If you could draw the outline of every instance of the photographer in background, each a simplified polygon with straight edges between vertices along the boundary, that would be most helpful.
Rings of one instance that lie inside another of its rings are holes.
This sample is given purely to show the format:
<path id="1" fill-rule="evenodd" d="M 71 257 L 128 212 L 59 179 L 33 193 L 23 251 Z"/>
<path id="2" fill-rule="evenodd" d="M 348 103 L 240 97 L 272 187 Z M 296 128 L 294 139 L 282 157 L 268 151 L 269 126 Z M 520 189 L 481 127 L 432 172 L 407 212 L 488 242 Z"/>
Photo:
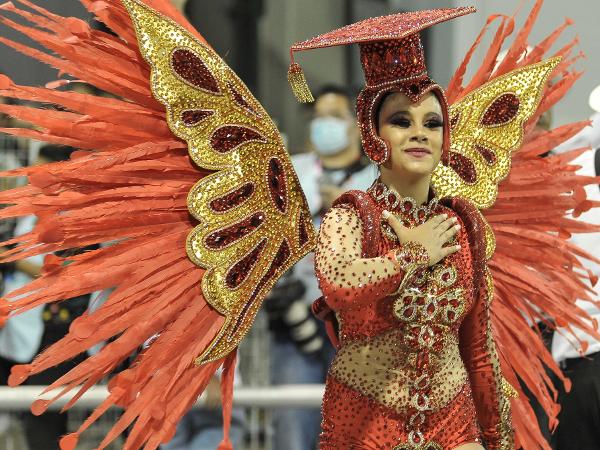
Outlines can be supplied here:
<path id="1" fill-rule="evenodd" d="M 313 150 L 309 153 L 292 156 L 292 162 L 308 202 L 315 228 L 319 227 L 322 214 L 330 208 L 333 201 L 345 191 L 356 189 L 366 190 L 373 182 L 376 172 L 362 153 L 357 125 L 353 109 L 354 99 L 343 89 L 336 86 L 327 86 L 317 95 L 313 108 L 313 117 L 310 123 L 310 142 Z M 273 385 L 294 384 L 323 384 L 334 352 L 326 336 L 322 323 L 311 314 L 310 304 L 321 295 L 314 271 L 314 254 L 310 253 L 300 261 L 276 284 L 265 302 L 272 334 L 271 353 L 271 381 Z M 274 417 L 274 448 L 290 450 L 315 450 L 320 427 L 320 411 L 316 409 L 280 409 Z"/>

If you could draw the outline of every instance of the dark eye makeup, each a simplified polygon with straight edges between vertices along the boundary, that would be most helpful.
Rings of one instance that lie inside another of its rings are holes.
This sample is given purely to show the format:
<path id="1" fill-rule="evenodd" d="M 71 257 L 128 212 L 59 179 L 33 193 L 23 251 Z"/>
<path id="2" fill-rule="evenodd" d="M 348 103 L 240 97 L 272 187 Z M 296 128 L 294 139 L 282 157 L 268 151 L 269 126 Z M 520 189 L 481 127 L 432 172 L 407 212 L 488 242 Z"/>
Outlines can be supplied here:
<path id="1" fill-rule="evenodd" d="M 444 125 L 442 120 L 438 118 L 433 118 L 426 121 L 425 126 L 432 129 L 437 128 L 443 127 L 443 125 Z"/>
<path id="2" fill-rule="evenodd" d="M 393 115 L 389 120 L 390 124 L 404 128 L 406 128 L 410 127 L 411 123 L 411 121 L 405 117 L 397 115 Z"/>
<path id="3" fill-rule="evenodd" d="M 409 128 L 411 125 L 411 120 L 402 113 L 396 113 L 391 116 L 388 120 L 390 124 L 404 128 Z M 444 124 L 441 118 L 436 115 L 427 119 L 424 125 L 428 128 L 433 129 L 443 127 Z"/>

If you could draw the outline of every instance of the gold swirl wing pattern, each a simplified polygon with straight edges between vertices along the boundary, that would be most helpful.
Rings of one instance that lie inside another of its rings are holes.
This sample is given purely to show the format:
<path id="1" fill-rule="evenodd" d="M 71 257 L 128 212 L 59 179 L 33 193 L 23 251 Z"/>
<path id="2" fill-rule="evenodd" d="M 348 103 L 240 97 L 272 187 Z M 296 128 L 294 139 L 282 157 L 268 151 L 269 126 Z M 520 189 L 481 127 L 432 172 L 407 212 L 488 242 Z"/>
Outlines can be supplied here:
<path id="1" fill-rule="evenodd" d="M 166 106 L 168 124 L 173 133 L 187 142 L 190 156 L 198 166 L 215 171 L 198 181 L 189 193 L 187 201 L 189 212 L 200 222 L 188 236 L 187 253 L 193 262 L 206 270 L 202 278 L 202 290 L 207 302 L 225 316 L 225 322 L 217 337 L 195 361 L 199 364 L 223 357 L 236 347 L 249 329 L 265 295 L 280 276 L 314 247 L 316 238 L 307 203 L 278 130 L 260 104 L 236 75 L 214 51 L 171 20 L 161 15 L 137 0 L 122 0 L 134 22 L 140 51 L 151 67 L 151 85 L 155 98 Z"/>
<path id="2" fill-rule="evenodd" d="M 549 77 L 560 61 L 560 56 L 515 70 L 488 82 L 450 106 L 449 113 L 451 124 L 451 145 L 448 165 L 438 165 L 432 177 L 432 183 L 439 197 L 447 196 L 460 197 L 467 199 L 480 209 L 486 209 L 493 205 L 497 197 L 498 185 L 509 173 L 511 165 L 511 154 L 522 146 L 524 135 L 524 124 L 533 116 L 540 102 Z"/>

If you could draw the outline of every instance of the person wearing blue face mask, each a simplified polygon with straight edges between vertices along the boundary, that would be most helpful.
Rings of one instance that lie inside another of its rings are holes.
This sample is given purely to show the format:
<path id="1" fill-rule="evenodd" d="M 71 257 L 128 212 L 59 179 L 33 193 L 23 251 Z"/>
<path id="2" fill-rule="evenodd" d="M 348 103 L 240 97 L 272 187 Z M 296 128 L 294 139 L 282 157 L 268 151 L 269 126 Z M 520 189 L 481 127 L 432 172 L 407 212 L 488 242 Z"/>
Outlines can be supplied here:
<path id="1" fill-rule="evenodd" d="M 318 176 L 315 181 L 319 188 L 320 209 L 328 209 L 335 198 L 345 191 L 353 188 L 351 178 L 358 176 L 358 183 L 367 178 L 370 180 L 376 176 L 374 167 L 368 167 L 368 160 L 364 159 L 361 149 L 358 128 L 352 105 L 353 101 L 347 91 L 334 85 L 330 85 L 323 88 L 314 103 L 313 118 L 310 123 L 310 144 L 314 150 L 313 154 L 299 155 L 293 158 L 294 165 L 302 168 L 309 160 L 319 168 L 309 171 Z M 306 183 L 311 184 L 310 175 L 306 175 Z"/>
<path id="2" fill-rule="evenodd" d="M 365 158 L 361 149 L 358 129 L 353 109 L 354 99 L 343 89 L 333 85 L 322 88 L 313 105 L 313 117 L 309 125 L 310 152 L 294 155 L 292 161 L 308 203 L 315 227 L 319 227 L 323 213 L 329 209 L 333 201 L 343 192 L 354 189 L 368 189 L 377 175 L 376 168 Z M 314 272 L 314 254 L 310 253 L 279 281 L 268 296 L 265 305 L 268 312 L 271 332 L 271 382 L 276 385 L 324 383 L 328 367 L 334 353 L 322 325 L 310 312 L 310 304 L 321 295 Z M 320 411 L 316 409 L 279 409 L 274 417 L 273 448 L 291 450 L 315 450 L 320 428 Z"/>
<path id="3" fill-rule="evenodd" d="M 360 157 L 359 153 L 356 153 L 357 145 L 350 144 L 358 144 L 358 136 L 355 122 L 350 108 L 349 99 L 344 93 L 328 88 L 316 101 L 314 107 L 314 116 L 310 124 L 310 142 L 319 155 L 325 158 L 340 154 L 345 150 L 350 149 L 353 158 Z"/>
<path id="4" fill-rule="evenodd" d="M 348 119 L 344 119 L 332 116 L 324 116 L 322 117 L 315 117 L 312 121 L 310 127 L 310 136 L 311 142 L 319 154 L 325 157 L 335 155 L 349 146 L 350 142 L 349 131 L 351 128 L 351 123 Z M 335 93 L 330 95 L 335 99 Z"/>

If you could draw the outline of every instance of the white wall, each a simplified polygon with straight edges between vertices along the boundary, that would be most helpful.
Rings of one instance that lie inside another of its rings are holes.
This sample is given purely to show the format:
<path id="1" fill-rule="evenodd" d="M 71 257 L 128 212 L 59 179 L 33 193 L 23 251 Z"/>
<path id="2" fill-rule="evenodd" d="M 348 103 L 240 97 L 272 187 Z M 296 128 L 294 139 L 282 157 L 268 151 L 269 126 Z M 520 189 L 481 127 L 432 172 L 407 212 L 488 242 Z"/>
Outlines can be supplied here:
<path id="1" fill-rule="evenodd" d="M 295 100 L 287 80 L 287 71 L 290 63 L 289 50 L 291 45 L 343 25 L 343 0 L 265 0 L 265 14 L 260 23 L 260 66 L 259 71 L 260 87 L 259 94 L 265 108 L 277 122 L 279 129 L 287 134 L 293 153 L 303 146 L 305 135 L 305 126 L 308 108 L 301 105 Z M 338 83 L 344 80 L 344 54 L 342 48 L 331 48 L 295 53 L 296 62 L 301 64 L 313 93 L 321 86 L 328 83 Z"/>

